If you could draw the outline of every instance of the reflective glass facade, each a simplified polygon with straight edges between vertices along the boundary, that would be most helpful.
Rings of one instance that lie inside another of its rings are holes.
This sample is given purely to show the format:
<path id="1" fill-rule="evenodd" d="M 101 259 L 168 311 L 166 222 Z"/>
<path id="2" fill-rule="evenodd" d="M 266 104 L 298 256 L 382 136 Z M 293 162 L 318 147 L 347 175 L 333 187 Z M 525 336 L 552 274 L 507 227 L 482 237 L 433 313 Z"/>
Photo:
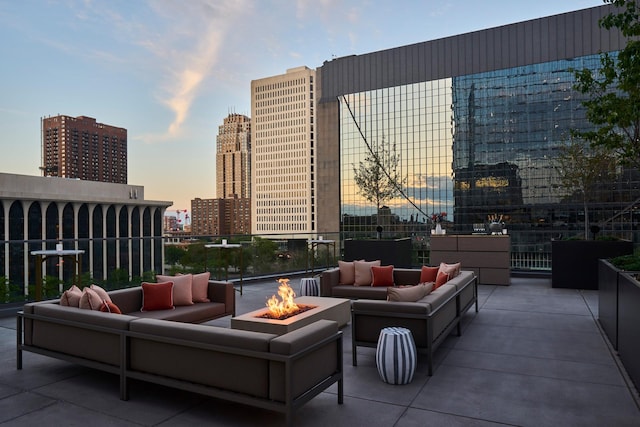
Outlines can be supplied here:
<path id="1" fill-rule="evenodd" d="M 572 69 L 599 69 L 599 54 L 565 59 L 355 93 L 339 97 L 341 192 L 341 228 L 345 238 L 371 236 L 380 224 L 386 237 L 426 236 L 432 227 L 431 214 L 446 212 L 445 226 L 450 232 L 471 233 L 475 224 L 488 222 L 489 215 L 501 215 L 512 238 L 512 267 L 548 268 L 551 238 L 582 234 L 584 227 L 584 209 L 581 195 L 561 188 L 556 168 L 559 146 L 570 142 L 570 129 L 584 129 L 589 127 L 582 104 L 584 97 L 573 89 L 574 79 Z M 637 172 L 620 169 L 614 181 L 602 183 L 589 200 L 590 219 L 601 224 L 604 233 L 632 239 L 638 218 L 633 209 L 624 210 L 640 196 Z M 378 213 L 375 205 L 365 200 L 353 179 L 354 169 L 377 144 L 400 156 L 398 171 L 405 182 L 403 194 L 384 202 L 384 207 Z M 519 253 L 528 265 L 518 265 Z M 530 263 L 538 256 L 540 263 Z"/>
<path id="2" fill-rule="evenodd" d="M 342 227 L 345 238 L 367 236 L 379 225 L 383 225 L 383 232 L 389 236 L 428 230 L 432 212 L 445 212 L 452 216 L 454 207 L 452 165 L 452 79 L 437 80 L 377 90 L 345 96 L 340 99 L 340 119 Z M 398 171 L 404 184 L 402 191 L 394 198 L 381 201 L 383 206 L 378 214 L 376 205 L 365 199 L 354 180 L 354 170 L 366 156 L 376 151 L 376 147 L 398 156 Z"/>

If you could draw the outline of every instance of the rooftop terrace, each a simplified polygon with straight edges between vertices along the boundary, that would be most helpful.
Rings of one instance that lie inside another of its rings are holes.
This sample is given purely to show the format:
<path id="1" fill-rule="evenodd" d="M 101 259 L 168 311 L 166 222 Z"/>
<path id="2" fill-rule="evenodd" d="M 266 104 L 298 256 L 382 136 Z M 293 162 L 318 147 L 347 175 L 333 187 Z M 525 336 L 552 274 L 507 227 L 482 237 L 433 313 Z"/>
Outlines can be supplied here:
<path id="1" fill-rule="evenodd" d="M 294 418 L 296 426 L 462 426 L 640 426 L 639 396 L 597 325 L 598 292 L 550 288 L 550 279 L 513 277 L 511 287 L 479 285 L 479 313 L 472 310 L 464 317 L 462 337 L 452 336 L 435 352 L 436 368 L 432 378 L 426 372 L 426 356 L 421 355 L 413 382 L 407 385 L 389 385 L 379 379 L 374 359 L 375 348 L 359 348 L 358 367 L 352 367 L 350 325 L 344 328 L 345 399 L 343 405 L 337 405 L 336 384 L 297 411 Z M 23 371 L 15 370 L 15 318 L 0 318 L 0 423 L 7 425 L 173 426 L 184 425 L 243 426 L 279 426 L 284 424 L 284 415 L 133 380 L 130 401 L 120 401 L 117 376 L 80 367 L 61 361 L 26 352 Z M 237 294 L 237 313 L 242 314 L 262 307 L 268 297 L 276 292 L 278 282 L 270 280 L 245 284 L 243 296 Z M 230 321 L 228 317 L 207 323 L 228 328 Z M 296 287 L 300 279 L 292 279 L 291 284 Z"/>

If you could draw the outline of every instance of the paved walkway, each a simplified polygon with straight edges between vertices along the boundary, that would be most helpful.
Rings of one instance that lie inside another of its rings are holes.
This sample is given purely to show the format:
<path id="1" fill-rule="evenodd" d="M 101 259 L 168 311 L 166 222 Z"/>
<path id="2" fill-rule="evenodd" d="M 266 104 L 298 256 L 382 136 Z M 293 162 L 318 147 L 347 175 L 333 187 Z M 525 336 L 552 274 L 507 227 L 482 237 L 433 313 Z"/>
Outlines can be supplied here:
<path id="1" fill-rule="evenodd" d="M 451 336 L 436 352 L 437 363 L 433 377 L 427 376 L 425 356 L 421 354 L 417 371 L 411 384 L 399 386 L 385 384 L 378 377 L 374 359 L 375 349 L 360 348 L 357 368 L 351 365 L 350 325 L 344 328 L 345 397 L 343 406 L 337 404 L 335 385 L 307 404 L 295 414 L 295 426 L 398 426 L 640 426 L 640 415 L 635 388 L 630 386 L 597 325 L 597 292 L 552 289 L 548 279 L 514 278 L 510 287 L 479 286 L 480 313 L 470 311 L 465 318 L 463 336 Z M 119 401 L 118 377 L 30 353 L 24 353 L 24 370 L 15 370 L 15 318 L 0 319 L 0 424 L 10 426 L 182 426 L 186 425 L 231 426 L 281 426 L 284 422 L 283 415 L 145 383 L 132 382 L 130 401 Z M 267 298 L 276 292 L 278 283 L 274 281 L 245 285 L 243 296 L 238 295 L 237 312 L 241 314 L 262 307 Z M 208 323 L 228 327 L 229 317 Z M 300 279 L 292 279 L 294 287 Z"/>

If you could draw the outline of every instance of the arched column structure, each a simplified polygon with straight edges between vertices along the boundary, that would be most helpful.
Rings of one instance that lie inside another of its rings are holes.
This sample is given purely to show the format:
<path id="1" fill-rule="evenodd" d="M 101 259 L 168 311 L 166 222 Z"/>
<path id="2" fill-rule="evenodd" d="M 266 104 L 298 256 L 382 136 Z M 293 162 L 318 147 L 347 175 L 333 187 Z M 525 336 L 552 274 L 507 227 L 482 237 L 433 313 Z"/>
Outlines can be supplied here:
<path id="1" fill-rule="evenodd" d="M 144 191 L 131 192 L 127 190 L 121 202 L 117 202 L 114 197 L 104 197 L 108 200 L 95 200 L 104 193 L 105 183 L 79 182 L 75 180 L 54 180 L 50 178 L 19 176 L 0 173 L 0 178 L 11 177 L 0 190 L 0 276 L 4 281 L 1 285 L 17 286 L 29 297 L 29 285 L 35 284 L 35 257 L 31 256 L 31 251 L 53 249 L 62 241 L 64 249 L 83 250 L 80 274 L 88 272 L 95 280 L 107 280 L 113 266 L 127 270 L 130 278 L 143 276 L 147 270 L 162 273 L 164 261 L 162 230 L 164 212 L 172 203 L 147 201 L 130 197 L 130 193 L 140 195 Z M 68 276 L 73 274 L 70 263 L 66 271 L 64 265 L 52 257 L 43 264 L 43 275 L 52 275 L 68 283 Z M 72 189 L 65 195 L 61 195 L 60 187 L 66 186 L 79 188 L 97 186 L 97 190 L 76 191 Z M 28 194 L 35 186 L 29 181 L 37 181 L 35 188 L 42 187 L 37 194 Z M 12 185 L 14 181 L 25 182 L 24 186 Z M 114 185 L 116 190 L 129 185 Z"/>

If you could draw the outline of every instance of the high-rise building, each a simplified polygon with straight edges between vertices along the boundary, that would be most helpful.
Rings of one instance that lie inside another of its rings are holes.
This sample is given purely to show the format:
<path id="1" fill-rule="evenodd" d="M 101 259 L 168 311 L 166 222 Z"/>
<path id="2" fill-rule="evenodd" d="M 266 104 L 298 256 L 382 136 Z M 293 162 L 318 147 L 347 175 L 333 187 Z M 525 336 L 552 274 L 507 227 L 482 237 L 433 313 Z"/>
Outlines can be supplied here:
<path id="1" fill-rule="evenodd" d="M 250 171 L 251 141 L 251 119 L 245 115 L 235 114 L 230 114 L 224 120 L 219 129 L 216 139 L 216 197 L 221 198 L 250 198 Z"/>
<path id="2" fill-rule="evenodd" d="M 261 235 L 275 235 L 287 233 L 308 234 L 310 238 L 317 232 L 315 192 L 316 178 L 314 173 L 315 145 L 314 122 L 316 101 L 314 87 L 316 71 L 303 66 L 287 70 L 285 74 L 251 81 L 252 146 L 251 167 L 252 234 Z"/>
<path id="3" fill-rule="evenodd" d="M 41 168 L 43 176 L 53 176 L 85 180 L 127 184 L 127 130 L 123 128 L 97 123 L 96 119 L 84 116 L 74 117 L 59 115 L 52 117 L 42 118 L 41 122 L 42 142 L 42 164 Z"/>
<path id="4" fill-rule="evenodd" d="M 580 193 L 561 187 L 556 162 L 561 147 L 571 140 L 571 129 L 593 129 L 585 117 L 584 95 L 576 90 L 574 70 L 601 68 L 600 52 L 609 52 L 613 59 L 626 42 L 620 31 L 600 28 L 597 22 L 616 7 L 601 6 L 371 53 L 329 60 L 317 70 L 321 91 L 317 109 L 318 205 L 323 207 L 320 213 L 340 229 L 343 238 L 375 236 L 381 213 L 361 195 L 352 170 L 379 145 L 399 156 L 398 172 L 406 180 L 401 193 L 383 203 L 393 215 L 384 228 L 384 236 L 428 238 L 432 214 L 446 212 L 446 228 L 457 233 L 472 233 L 474 224 L 488 222 L 488 216 L 502 215 L 512 240 L 512 268 L 550 269 L 551 239 L 581 234 L 584 227 L 584 207 Z M 614 180 L 603 182 L 591 196 L 590 219 L 602 226 L 602 232 L 637 241 L 638 209 L 629 209 L 640 196 L 640 176 L 637 171 L 622 167 Z M 255 134 L 274 132 L 262 122 L 256 120 Z M 265 108 L 279 108 L 278 102 Z M 273 87 L 278 92 L 287 88 Z"/>
<path id="5" fill-rule="evenodd" d="M 213 236 L 247 234 L 251 233 L 250 169 L 251 147 L 251 121 L 249 117 L 238 114 L 230 114 L 224 120 L 219 129 L 216 139 L 216 199 L 203 199 L 197 198 L 191 201 L 192 225 L 192 234 L 203 236 Z"/>

